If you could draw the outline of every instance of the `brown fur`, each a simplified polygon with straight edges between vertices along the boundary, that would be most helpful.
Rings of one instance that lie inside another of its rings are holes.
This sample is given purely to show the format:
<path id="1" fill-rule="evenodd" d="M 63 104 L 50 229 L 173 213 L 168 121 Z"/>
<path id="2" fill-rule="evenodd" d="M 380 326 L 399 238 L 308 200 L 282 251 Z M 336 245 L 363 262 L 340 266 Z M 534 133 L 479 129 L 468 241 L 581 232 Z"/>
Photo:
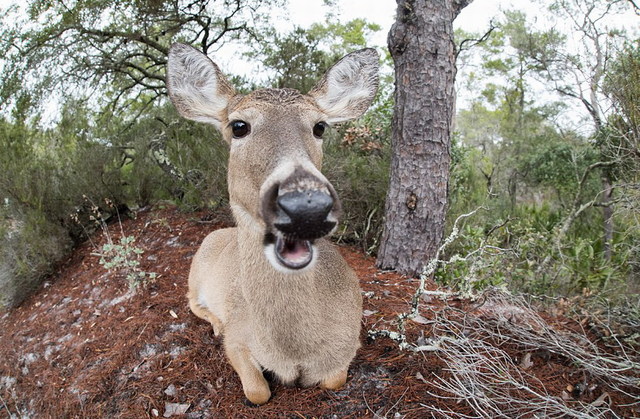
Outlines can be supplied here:
<path id="1" fill-rule="evenodd" d="M 261 203 L 267 191 L 302 167 L 328 190 L 334 191 L 320 172 L 322 161 L 322 143 L 312 135 L 313 124 L 333 118 L 352 119 L 353 115 L 333 115 L 315 103 L 322 98 L 302 94 L 292 89 L 267 89 L 240 96 L 228 91 L 228 83 L 214 65 L 207 74 L 202 68 L 209 69 L 205 61 L 187 46 L 173 46 L 169 61 L 168 84 L 172 101 L 182 104 L 178 109 L 184 116 L 199 120 L 211 117 L 231 146 L 228 174 L 230 201 L 238 227 L 215 231 L 206 237 L 193 260 L 189 277 L 188 301 L 193 313 L 212 324 L 215 335 L 224 335 L 224 346 L 228 359 L 240 377 L 246 397 L 254 404 L 265 404 L 272 395 L 262 370 L 269 370 L 284 383 L 309 386 L 318 384 L 327 389 L 337 389 L 346 382 L 348 367 L 359 346 L 362 300 L 358 279 L 333 245 L 326 238 L 314 241 L 315 260 L 312 265 L 299 271 L 279 269 L 265 255 L 265 234 L 271 227 L 261 214 Z M 214 76 L 221 88 L 214 96 L 206 97 L 219 108 L 224 104 L 225 112 L 211 112 L 203 106 L 192 110 L 183 104 L 200 106 L 188 84 L 199 84 L 198 77 L 205 73 L 208 81 Z M 370 73 L 377 68 L 377 57 L 369 49 L 344 58 L 352 67 L 361 65 L 364 79 L 376 79 Z M 374 82 L 364 93 L 360 85 L 350 109 L 358 117 L 372 100 L 376 86 Z M 229 121 L 246 120 L 251 126 L 251 134 L 241 139 L 232 138 Z M 331 70 L 320 83 L 323 96 L 332 95 L 327 91 Z M 189 67 L 195 61 L 198 74 L 191 74 Z M 344 90 L 333 94 L 345 96 Z"/>

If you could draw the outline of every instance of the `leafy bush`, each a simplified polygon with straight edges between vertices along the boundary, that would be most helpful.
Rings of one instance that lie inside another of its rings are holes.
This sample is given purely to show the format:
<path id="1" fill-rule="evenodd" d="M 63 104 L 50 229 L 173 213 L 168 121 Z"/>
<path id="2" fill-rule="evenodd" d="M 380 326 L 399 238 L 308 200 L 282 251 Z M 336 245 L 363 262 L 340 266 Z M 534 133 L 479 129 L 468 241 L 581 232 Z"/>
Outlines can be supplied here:
<path id="1" fill-rule="evenodd" d="M 182 119 L 171 123 L 166 127 L 165 142 L 166 155 L 178 172 L 178 177 L 174 176 L 174 184 L 180 191 L 174 197 L 178 203 L 189 209 L 205 207 L 216 208 L 228 203 L 227 177 L 228 145 L 222 139 L 218 131 L 211 126 Z"/>
<path id="2" fill-rule="evenodd" d="M 377 250 L 382 232 L 385 200 L 388 184 L 390 157 L 390 148 L 387 133 L 384 128 L 359 125 L 348 125 L 327 141 L 323 171 L 334 186 L 342 204 L 343 212 L 337 237 L 339 241 L 357 245 L 368 253 L 373 253 Z"/>
<path id="3" fill-rule="evenodd" d="M 140 269 L 140 256 L 145 252 L 140 248 L 135 245 L 135 237 L 130 235 L 121 237 L 118 243 L 114 243 L 109 236 L 109 241 L 103 245 L 101 252 L 94 255 L 100 256 L 99 262 L 104 268 L 110 272 L 121 273 L 125 274 L 128 281 L 130 290 L 134 290 L 140 285 L 145 285 L 148 280 L 155 280 L 156 274 L 152 272 L 146 272 Z"/>
<path id="4" fill-rule="evenodd" d="M 42 278 L 51 273 L 53 264 L 61 260 L 71 247 L 71 241 L 65 229 L 49 221 L 39 211 L 28 211 L 17 218 L 7 215 L 5 205 L 4 214 L 0 210 L 0 240 L 2 244 L 0 248 L 0 307 L 10 307 L 18 305 L 23 299 L 39 285 Z"/>
<path id="5" fill-rule="evenodd" d="M 637 254 L 637 248 L 628 246 L 628 238 L 616 238 L 611 260 L 605 260 L 601 249 L 602 243 L 596 232 L 586 235 L 583 227 L 578 223 L 567 237 L 558 244 L 556 239 L 563 215 L 544 206 L 540 208 L 522 206 L 518 208 L 518 217 L 505 220 L 491 217 L 492 209 L 480 210 L 455 232 L 455 238 L 445 250 L 442 262 L 434 277 L 437 281 L 467 294 L 483 290 L 491 286 L 501 286 L 515 292 L 521 292 L 537 295 L 570 295 L 590 293 L 597 293 L 614 299 L 628 291 L 635 292 L 631 287 L 634 265 L 629 263 Z"/>

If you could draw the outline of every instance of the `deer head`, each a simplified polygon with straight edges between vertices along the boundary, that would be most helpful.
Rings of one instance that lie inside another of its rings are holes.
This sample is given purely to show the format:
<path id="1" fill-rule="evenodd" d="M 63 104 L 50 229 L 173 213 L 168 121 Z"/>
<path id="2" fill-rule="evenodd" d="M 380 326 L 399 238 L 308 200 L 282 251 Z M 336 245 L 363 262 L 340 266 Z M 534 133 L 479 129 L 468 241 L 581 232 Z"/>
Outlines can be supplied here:
<path id="1" fill-rule="evenodd" d="M 316 259 L 314 241 L 332 232 L 336 227 L 340 210 L 340 202 L 332 185 L 321 172 L 323 152 L 323 135 L 328 126 L 360 117 L 372 102 L 378 86 L 378 53 L 372 49 L 365 49 L 348 54 L 333 66 L 309 93 L 304 94 L 292 89 L 260 89 L 246 95 L 238 94 L 225 78 L 216 64 L 196 49 L 183 44 L 175 44 L 170 48 L 167 78 L 169 96 L 180 114 L 186 118 L 212 124 L 220 130 L 223 138 L 230 146 L 228 177 L 230 203 L 239 229 L 255 237 L 273 267 L 279 271 L 292 273 L 312 268 Z"/>

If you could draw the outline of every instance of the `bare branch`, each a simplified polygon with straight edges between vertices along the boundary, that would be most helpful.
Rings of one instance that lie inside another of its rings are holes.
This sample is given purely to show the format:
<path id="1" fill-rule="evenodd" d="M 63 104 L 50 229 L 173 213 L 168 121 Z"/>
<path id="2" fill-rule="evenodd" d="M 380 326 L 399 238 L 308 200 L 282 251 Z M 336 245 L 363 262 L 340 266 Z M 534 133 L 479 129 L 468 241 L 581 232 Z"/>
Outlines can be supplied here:
<path id="1" fill-rule="evenodd" d="M 474 47 L 485 42 L 489 38 L 491 34 L 497 27 L 492 19 L 489 24 L 489 28 L 480 38 L 470 39 L 465 39 L 461 41 L 458 45 L 456 49 L 455 56 L 456 61 L 461 52 L 469 50 Z"/>

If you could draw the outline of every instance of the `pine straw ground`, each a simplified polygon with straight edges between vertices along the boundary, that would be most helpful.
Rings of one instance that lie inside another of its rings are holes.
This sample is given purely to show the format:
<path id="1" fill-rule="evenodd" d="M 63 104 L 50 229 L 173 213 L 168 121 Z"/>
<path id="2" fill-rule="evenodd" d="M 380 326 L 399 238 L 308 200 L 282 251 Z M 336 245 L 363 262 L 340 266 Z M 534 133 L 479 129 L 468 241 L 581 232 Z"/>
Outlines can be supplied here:
<path id="1" fill-rule="evenodd" d="M 639 393 L 638 385 L 637 352 L 616 353 L 602 344 L 600 331 L 564 317 L 539 316 L 526 306 L 516 304 L 501 294 L 489 295 L 473 302 L 452 298 L 423 298 L 420 317 L 406 323 L 408 340 L 441 348 L 422 352 L 399 351 L 397 343 L 387 338 L 367 339 L 366 329 L 393 329 L 397 314 L 407 310 L 418 281 L 375 269 L 373 260 L 350 248 L 341 248 L 344 256 L 359 275 L 364 293 L 363 344 L 352 364 L 346 386 L 341 391 L 289 388 L 274 383 L 272 401 L 261 407 L 247 407 L 237 375 L 224 358 L 221 341 L 213 336 L 210 326 L 189 313 L 185 295 L 189 263 L 204 235 L 225 223 L 206 213 L 184 214 L 171 207 L 139 211 L 134 219 L 123 221 L 122 231 L 137 238 L 136 245 L 144 249 L 141 268 L 159 274 L 156 280 L 134 294 L 128 293 L 128 283 L 121 275 L 105 272 L 90 242 L 79 247 L 41 288 L 17 309 L 0 314 L 0 415 L 38 418 L 107 417 L 139 418 L 150 417 L 287 417 L 391 417 L 636 417 L 640 416 Z M 591 340 L 575 344 L 589 352 L 634 365 L 621 368 L 621 379 L 612 383 L 606 370 L 562 353 L 562 343 L 580 341 L 587 335 Z M 99 231 L 93 239 L 99 249 L 105 238 Z M 110 226 L 115 240 L 121 232 L 117 225 Z"/>

